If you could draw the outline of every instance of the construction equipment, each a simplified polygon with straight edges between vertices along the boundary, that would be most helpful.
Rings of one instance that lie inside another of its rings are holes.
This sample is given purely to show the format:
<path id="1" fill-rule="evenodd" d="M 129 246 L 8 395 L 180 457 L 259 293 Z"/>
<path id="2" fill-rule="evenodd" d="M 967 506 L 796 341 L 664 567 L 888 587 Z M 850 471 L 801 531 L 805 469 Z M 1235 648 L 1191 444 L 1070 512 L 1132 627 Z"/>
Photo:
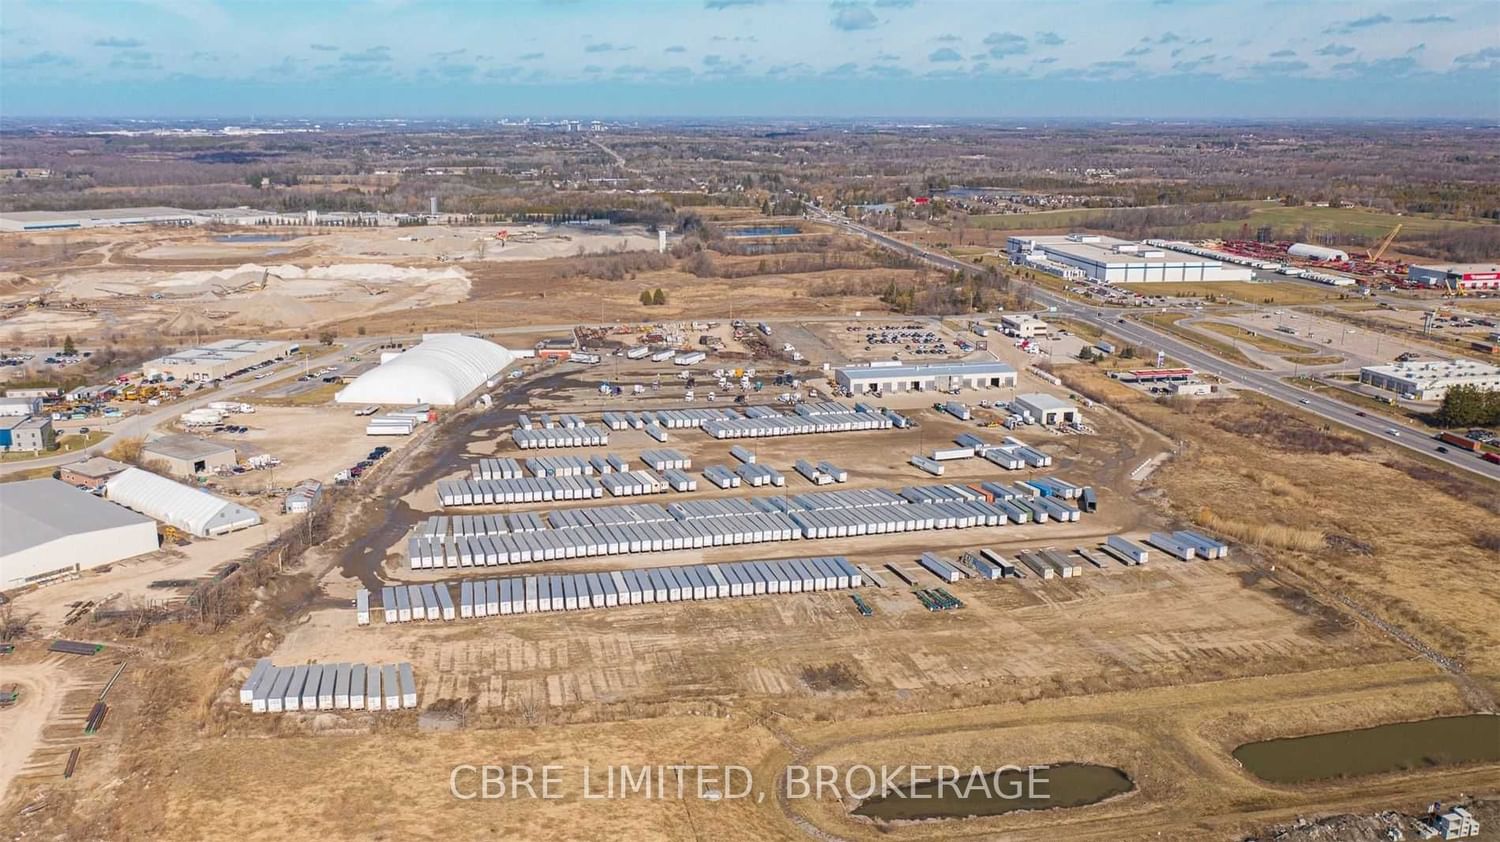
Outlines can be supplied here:
<path id="1" fill-rule="evenodd" d="M 1366 252 L 1371 261 L 1378 261 L 1388 249 L 1404 225 L 1398 222 L 1376 249 Z"/>

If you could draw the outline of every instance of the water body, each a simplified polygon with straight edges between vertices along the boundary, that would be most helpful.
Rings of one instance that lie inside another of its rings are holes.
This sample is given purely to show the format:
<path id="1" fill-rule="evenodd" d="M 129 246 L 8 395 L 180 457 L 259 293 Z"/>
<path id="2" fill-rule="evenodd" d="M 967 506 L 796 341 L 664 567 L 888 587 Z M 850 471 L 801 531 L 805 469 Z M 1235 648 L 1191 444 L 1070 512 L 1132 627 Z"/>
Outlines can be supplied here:
<path id="1" fill-rule="evenodd" d="M 1037 769 L 1035 778 L 1025 769 L 953 779 L 925 781 L 866 799 L 853 811 L 854 815 L 889 821 L 963 818 L 999 815 L 1011 812 L 1085 806 L 1134 790 L 1133 781 L 1121 770 L 1103 765 L 1068 763 Z"/>
<path id="2" fill-rule="evenodd" d="M 271 234 L 231 234 L 215 236 L 213 240 L 220 243 L 252 243 L 279 242 L 293 239 L 295 235 Z"/>
<path id="3" fill-rule="evenodd" d="M 749 227 L 730 229 L 724 233 L 729 237 L 760 237 L 800 235 L 802 231 L 795 226 L 758 226 L 756 227 Z"/>
<path id="4" fill-rule="evenodd" d="M 1234 750 L 1233 756 L 1254 775 L 1268 782 L 1286 784 L 1473 763 L 1500 763 L 1500 716 L 1483 714 L 1440 718 L 1245 744 Z"/>

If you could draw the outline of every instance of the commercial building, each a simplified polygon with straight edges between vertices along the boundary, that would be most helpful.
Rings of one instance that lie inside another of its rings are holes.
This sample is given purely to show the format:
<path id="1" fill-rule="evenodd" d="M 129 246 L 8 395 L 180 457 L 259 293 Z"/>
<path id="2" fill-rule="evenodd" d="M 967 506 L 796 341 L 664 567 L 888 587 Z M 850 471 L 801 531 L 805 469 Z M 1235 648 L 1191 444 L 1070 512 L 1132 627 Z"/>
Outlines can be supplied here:
<path id="1" fill-rule="evenodd" d="M 1252 279 L 1252 269 L 1155 246 L 1097 235 L 1075 233 L 1066 235 L 1038 236 L 1012 236 L 1007 239 L 1007 251 L 1012 262 L 1040 268 L 1065 277 L 1078 277 L 1099 283 L 1248 281 Z"/>
<path id="2" fill-rule="evenodd" d="M 507 348 L 483 339 L 457 334 L 428 334 L 418 345 L 384 360 L 381 365 L 362 375 L 334 396 L 337 403 L 413 405 L 423 403 L 441 406 L 453 406 L 488 383 L 516 358 Z"/>
<path id="3" fill-rule="evenodd" d="M 570 337 L 545 338 L 535 345 L 536 357 L 540 359 L 555 359 L 561 361 L 566 361 L 571 358 L 575 350 L 575 341 Z"/>
<path id="4" fill-rule="evenodd" d="M 123 463 L 103 457 L 94 457 L 59 468 L 59 479 L 73 486 L 92 491 L 102 488 L 110 478 L 126 470 L 129 466 Z"/>
<path id="5" fill-rule="evenodd" d="M 1027 339 L 1043 335 L 1047 335 L 1050 331 L 1050 325 L 1034 316 L 1029 314 L 1003 315 L 998 325 L 999 329 L 1007 335 Z"/>
<path id="6" fill-rule="evenodd" d="M 218 380 L 285 357 L 297 351 L 300 347 L 297 343 L 268 340 L 227 339 L 180 351 L 148 362 L 143 365 L 143 373 L 148 377 L 170 377 L 179 380 L 212 381 Z"/>
<path id="7" fill-rule="evenodd" d="M 164 522 L 195 536 L 210 537 L 257 525 L 262 521 L 255 511 L 230 502 L 205 491 L 185 485 L 138 468 L 130 468 L 106 482 L 105 492 L 108 499 L 156 520 Z"/>
<path id="8" fill-rule="evenodd" d="M 939 391 L 957 388 L 969 388 L 973 389 L 1015 387 L 1017 380 L 1016 370 L 1007 364 L 989 361 L 907 364 L 892 361 L 856 366 L 846 366 L 835 369 L 836 383 L 851 394 L 863 394 L 878 390 L 882 392 Z"/>
<path id="9" fill-rule="evenodd" d="M 34 416 L 25 417 L 0 417 L 0 451 L 15 452 L 35 452 L 54 449 L 56 445 L 56 435 L 50 418 Z"/>
<path id="10" fill-rule="evenodd" d="M 40 231 L 147 225 L 162 225 L 183 226 L 197 224 L 201 219 L 196 212 L 171 207 L 141 207 L 71 211 L 29 211 L 0 213 L 0 231 L 11 232 Z"/>
<path id="11" fill-rule="evenodd" d="M 1018 394 L 1012 402 L 1012 407 L 1015 411 L 1028 414 L 1039 423 L 1045 425 L 1056 425 L 1082 422 L 1081 414 L 1075 403 L 1044 393 Z"/>
<path id="12" fill-rule="evenodd" d="M 0 399 L 0 417 L 23 417 L 31 415 L 38 415 L 41 411 L 42 401 L 41 397 L 13 396 L 8 396 Z"/>
<path id="13" fill-rule="evenodd" d="M 58 480 L 48 478 L 0 484 L 0 587 L 9 588 L 111 563 L 158 550 L 156 525 L 149 519 Z"/>
<path id="14" fill-rule="evenodd" d="M 1500 290 L 1500 265 L 1493 263 L 1472 263 L 1468 264 L 1410 266 L 1408 272 L 1409 281 L 1427 286 L 1467 291 L 1486 290 Z"/>
<path id="15" fill-rule="evenodd" d="M 1360 383 L 1376 388 L 1397 393 L 1400 397 L 1412 400 L 1427 401 L 1442 400 L 1449 388 L 1459 385 L 1468 385 L 1490 390 L 1500 390 L 1500 366 L 1460 359 L 1443 361 L 1418 361 L 1363 367 L 1360 371 Z"/>
<path id="16" fill-rule="evenodd" d="M 176 476 L 189 477 L 211 472 L 217 469 L 234 467 L 238 460 L 236 449 L 230 445 L 190 435 L 180 434 L 166 436 L 147 442 L 142 446 L 141 455 L 143 461 L 154 461 L 162 463 L 168 472 Z"/>

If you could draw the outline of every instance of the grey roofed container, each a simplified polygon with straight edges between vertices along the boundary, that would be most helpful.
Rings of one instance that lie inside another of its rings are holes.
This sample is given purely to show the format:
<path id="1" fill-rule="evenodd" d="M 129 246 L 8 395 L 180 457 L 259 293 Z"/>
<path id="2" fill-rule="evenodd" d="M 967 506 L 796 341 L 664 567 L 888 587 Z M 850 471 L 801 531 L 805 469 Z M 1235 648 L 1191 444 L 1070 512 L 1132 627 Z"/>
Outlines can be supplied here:
<path id="1" fill-rule="evenodd" d="M 656 602 L 666 602 L 671 601 L 672 584 L 660 568 L 653 568 L 647 572 L 652 583 Z"/>
<path id="2" fill-rule="evenodd" d="M 410 622 L 412 618 L 410 595 L 407 586 L 402 585 L 400 586 L 394 586 L 394 595 L 396 600 L 397 614 L 396 618 L 397 622 Z"/>
<path id="3" fill-rule="evenodd" d="M 266 701 L 266 712 L 281 712 L 287 709 L 285 705 L 285 700 L 288 693 L 288 688 L 296 670 L 292 666 L 278 669 L 275 681 L 272 685 Z"/>
<path id="4" fill-rule="evenodd" d="M 621 572 L 631 590 L 632 604 L 641 604 L 654 602 L 654 591 L 644 571 L 638 570 L 627 570 Z"/>
<path id="5" fill-rule="evenodd" d="M 366 666 L 360 662 L 351 665 L 349 692 L 350 709 L 361 710 L 365 708 L 366 689 L 367 687 Z"/>
<path id="6" fill-rule="evenodd" d="M 357 625 L 363 626 L 370 624 L 370 609 L 369 600 L 370 592 L 364 588 L 360 588 L 356 594 L 356 615 Z"/>
<path id="7" fill-rule="evenodd" d="M 589 601 L 585 607 L 598 608 L 606 607 L 607 603 L 602 578 L 598 573 L 590 573 L 579 576 L 586 582 L 589 595 Z"/>
<path id="8" fill-rule="evenodd" d="M 919 558 L 919 562 L 922 566 L 942 580 L 949 583 L 956 582 L 961 578 L 961 573 L 946 561 L 931 553 L 923 553 Z"/>
<path id="9" fill-rule="evenodd" d="M 552 597 L 551 590 L 553 577 L 544 575 L 537 577 L 537 599 L 535 608 L 528 607 L 529 610 L 541 612 L 547 612 L 552 610 Z"/>
<path id="10" fill-rule="evenodd" d="M 279 679 L 282 670 L 273 666 L 269 666 L 258 680 L 253 690 L 250 701 L 252 712 L 260 713 L 269 712 L 270 699 L 276 683 Z"/>
<path id="11" fill-rule="evenodd" d="M 1044 560 L 1032 552 L 1028 551 L 1021 551 L 1016 554 L 1019 561 L 1042 579 L 1052 579 L 1056 574 L 1055 568 Z"/>
<path id="12" fill-rule="evenodd" d="M 393 664 L 382 665 L 381 672 L 381 679 L 384 710 L 396 710 L 400 708 L 401 696 L 397 666 Z"/>
<path id="13" fill-rule="evenodd" d="M 730 584 L 722 569 L 717 564 L 711 564 L 703 567 L 714 580 L 716 597 L 723 598 L 731 596 Z"/>
<path id="14" fill-rule="evenodd" d="M 333 704 L 335 709 L 348 709 L 350 705 L 350 684 L 352 668 L 352 663 L 340 663 L 336 667 Z"/>
<path id="15" fill-rule="evenodd" d="M 321 665 L 310 665 L 307 672 L 300 696 L 301 709 L 305 711 L 317 709 L 319 701 L 319 691 L 325 668 Z"/>
<path id="16" fill-rule="evenodd" d="M 406 587 L 411 608 L 410 615 L 413 620 L 427 619 L 424 590 L 421 584 L 413 584 Z"/>
<path id="17" fill-rule="evenodd" d="M 474 598 L 473 583 L 467 579 L 460 582 L 460 600 L 459 605 L 460 617 L 466 619 L 475 617 L 474 606 Z"/>
<path id="18" fill-rule="evenodd" d="M 628 604 L 628 598 L 617 584 L 615 577 L 618 574 L 611 571 L 596 574 L 603 589 L 605 607 L 616 607 L 622 604 Z"/>
<path id="19" fill-rule="evenodd" d="M 1173 532 L 1172 536 L 1193 547 L 1199 556 L 1208 559 L 1213 559 L 1226 557 L 1228 553 L 1228 546 L 1222 542 L 1217 541 L 1197 532 L 1184 530 Z"/>
<path id="20" fill-rule="evenodd" d="M 240 691 L 239 696 L 241 704 L 250 704 L 254 698 L 254 691 L 259 687 L 267 673 L 272 669 L 272 661 L 268 658 L 257 659 Z"/>
<path id="21" fill-rule="evenodd" d="M 505 578 L 498 581 L 498 613 L 501 615 L 508 615 L 513 613 L 512 602 L 513 597 L 512 590 L 513 586 L 521 581 L 520 579 Z"/>
<path id="22" fill-rule="evenodd" d="M 1146 540 L 1148 544 L 1183 560 L 1193 560 L 1196 556 L 1196 550 L 1190 545 L 1175 538 L 1170 534 L 1159 532 L 1154 532 L 1149 534 Z"/>
<path id="23" fill-rule="evenodd" d="M 576 610 L 582 607 L 587 607 L 588 597 L 586 586 L 580 581 L 581 577 L 574 575 L 563 576 L 564 600 L 564 610 Z"/>
<path id="24" fill-rule="evenodd" d="M 417 693 L 412 666 L 409 662 L 403 662 L 398 665 L 397 670 L 401 693 L 401 705 L 406 708 L 416 708 L 418 703 Z"/>
<path id="25" fill-rule="evenodd" d="M 367 665 L 366 670 L 366 693 L 365 697 L 366 709 L 372 711 L 381 710 L 383 706 L 382 670 L 380 665 Z"/>
<path id="26" fill-rule="evenodd" d="M 1113 535 L 1106 538 L 1104 549 L 1129 564 L 1136 565 L 1147 563 L 1149 557 L 1149 551 L 1135 542 L 1118 535 Z"/>
<path id="27" fill-rule="evenodd" d="M 631 589 L 629 584 L 625 578 L 623 571 L 611 571 L 609 575 L 612 586 L 615 590 L 616 605 L 628 605 L 633 604 Z"/>
<path id="28" fill-rule="evenodd" d="M 549 577 L 551 588 L 550 592 L 551 596 L 551 610 L 556 611 L 564 610 L 565 596 L 561 575 L 554 575 Z"/>
<path id="29" fill-rule="evenodd" d="M 693 567 L 681 568 L 687 575 L 691 582 L 693 590 L 692 598 L 698 600 L 709 599 L 709 582 L 705 580 L 704 576 L 706 572 L 701 570 L 701 568 L 695 566 Z"/>
<path id="30" fill-rule="evenodd" d="M 533 613 L 539 611 L 540 599 L 540 589 L 542 581 L 545 577 L 529 576 L 524 579 L 524 601 L 526 613 Z"/>

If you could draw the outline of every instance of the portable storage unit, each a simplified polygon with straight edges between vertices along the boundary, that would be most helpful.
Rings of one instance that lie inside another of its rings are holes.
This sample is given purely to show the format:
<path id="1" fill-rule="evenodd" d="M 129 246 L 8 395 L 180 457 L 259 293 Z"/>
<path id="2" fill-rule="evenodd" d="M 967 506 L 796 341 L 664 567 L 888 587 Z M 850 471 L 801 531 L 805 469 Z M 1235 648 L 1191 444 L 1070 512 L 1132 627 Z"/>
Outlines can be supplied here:
<path id="1" fill-rule="evenodd" d="M 455 607 L 448 587 L 442 583 L 431 587 L 435 587 L 437 598 L 437 603 L 441 613 L 441 619 L 447 621 L 455 620 L 457 615 Z M 432 618 L 431 609 L 429 607 L 429 618 Z"/>
<path id="2" fill-rule="evenodd" d="M 351 666 L 349 684 L 349 708 L 355 710 L 363 710 L 366 706 L 366 693 L 367 683 L 366 666 L 360 663 L 356 663 Z"/>
<path id="3" fill-rule="evenodd" d="M 1114 535 L 1106 538 L 1104 545 L 1105 550 L 1130 565 L 1138 565 L 1147 563 L 1150 551 L 1135 542 L 1118 535 Z"/>
<path id="4" fill-rule="evenodd" d="M 417 693 L 412 666 L 409 662 L 403 662 L 398 665 L 397 670 L 401 693 L 401 705 L 406 708 L 416 708 L 418 703 Z"/>
<path id="5" fill-rule="evenodd" d="M 1017 555 L 1018 560 L 1040 578 L 1045 580 L 1054 578 L 1056 574 L 1055 569 L 1041 558 L 1028 551 L 1020 551 Z"/>
<path id="6" fill-rule="evenodd" d="M 334 709 L 349 709 L 351 702 L 351 685 L 352 663 L 341 663 L 336 665 L 333 703 Z"/>
<path id="7" fill-rule="evenodd" d="M 971 414 L 970 410 L 965 404 L 955 401 L 949 401 L 944 404 L 943 408 L 947 413 L 960 420 L 965 421 L 971 420 Z"/>
<path id="8" fill-rule="evenodd" d="M 356 615 L 357 625 L 364 626 L 370 624 L 369 598 L 370 594 L 368 590 L 364 588 L 359 588 L 356 594 Z"/>
<path id="9" fill-rule="evenodd" d="M 1192 546 L 1178 540 L 1169 534 L 1160 532 L 1152 532 L 1146 540 L 1148 544 L 1164 551 L 1173 556 L 1186 561 L 1190 561 L 1196 558 L 1196 551 Z"/>
<path id="10" fill-rule="evenodd" d="M 1003 578 L 1004 574 L 1003 570 L 997 565 L 993 564 L 987 560 L 981 555 L 970 555 L 968 560 L 974 568 L 981 579 L 994 581 Z"/>
<path id="11" fill-rule="evenodd" d="M 323 679 L 324 667 L 320 665 L 309 665 L 300 697 L 300 710 L 309 711 L 318 709 L 320 685 Z"/>
<path id="12" fill-rule="evenodd" d="M 923 567 L 943 581 L 949 583 L 957 582 L 962 576 L 961 572 L 945 561 L 931 553 L 923 553 L 918 560 Z"/>
<path id="13" fill-rule="evenodd" d="M 383 671 L 380 665 L 368 665 L 366 669 L 366 681 L 365 702 L 366 710 L 377 711 L 382 709 L 384 698 L 382 684 Z"/>
<path id="14" fill-rule="evenodd" d="M 475 617 L 474 606 L 474 600 L 473 583 L 468 580 L 463 580 L 460 585 L 460 593 L 459 616 L 464 619 L 469 619 Z"/>
<path id="15" fill-rule="evenodd" d="M 1194 548 L 1198 556 L 1207 559 L 1213 559 L 1227 557 L 1228 553 L 1228 545 L 1210 538 L 1200 533 L 1192 531 L 1177 531 L 1172 533 L 1173 537 Z"/>
<path id="16" fill-rule="evenodd" d="M 972 448 L 963 447 L 955 448 L 938 449 L 934 450 L 930 458 L 934 461 L 948 461 L 972 458 L 976 454 Z"/>
<path id="17" fill-rule="evenodd" d="M 944 466 L 938 462 L 919 455 L 913 455 L 910 460 L 911 464 L 928 473 L 937 476 L 942 476 L 944 472 Z"/>
<path id="18" fill-rule="evenodd" d="M 256 662 L 239 692 L 239 697 L 241 704 L 251 704 L 255 697 L 255 692 L 261 685 L 268 673 L 273 669 L 271 660 L 263 657 Z"/>
<path id="19" fill-rule="evenodd" d="M 413 618 L 410 590 L 407 586 L 395 586 L 395 593 L 397 604 L 397 612 L 398 622 L 411 622 Z"/>
<path id="20" fill-rule="evenodd" d="M 383 697 L 383 705 L 385 710 L 395 710 L 400 709 L 402 696 L 399 681 L 397 666 L 392 664 L 381 666 L 381 678 Z"/>
<path id="21" fill-rule="evenodd" d="M 336 695 L 338 671 L 339 665 L 335 664 L 322 665 L 318 694 L 316 702 L 319 710 L 329 710 L 334 709 L 334 702 Z"/>
<path id="22" fill-rule="evenodd" d="M 271 686 L 270 691 L 265 700 L 265 708 L 267 712 L 281 712 L 295 708 L 287 706 L 287 699 L 289 695 L 295 696 L 300 691 L 300 687 L 296 690 L 288 690 L 298 668 L 287 667 L 278 670 L 275 681 Z"/>
<path id="23" fill-rule="evenodd" d="M 1038 551 L 1044 560 L 1052 564 L 1061 578 L 1068 578 L 1076 576 L 1081 572 L 1081 567 L 1071 560 L 1063 553 L 1050 548 Z"/>
<path id="24" fill-rule="evenodd" d="M 836 483 L 844 483 L 848 481 L 848 472 L 838 467 L 827 461 L 820 461 L 816 466 L 819 471 L 828 476 Z"/>

